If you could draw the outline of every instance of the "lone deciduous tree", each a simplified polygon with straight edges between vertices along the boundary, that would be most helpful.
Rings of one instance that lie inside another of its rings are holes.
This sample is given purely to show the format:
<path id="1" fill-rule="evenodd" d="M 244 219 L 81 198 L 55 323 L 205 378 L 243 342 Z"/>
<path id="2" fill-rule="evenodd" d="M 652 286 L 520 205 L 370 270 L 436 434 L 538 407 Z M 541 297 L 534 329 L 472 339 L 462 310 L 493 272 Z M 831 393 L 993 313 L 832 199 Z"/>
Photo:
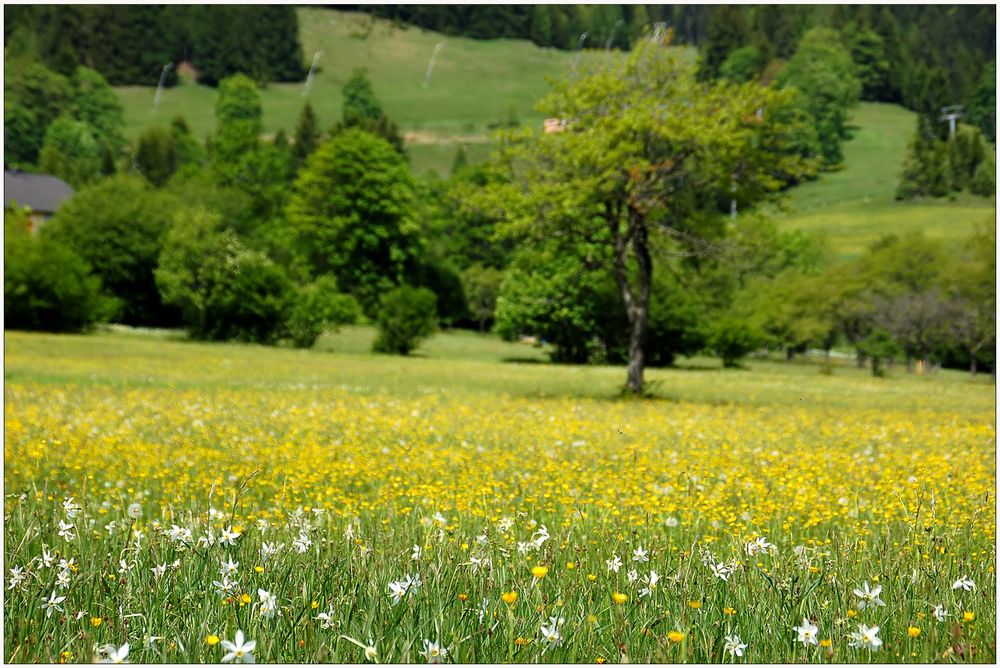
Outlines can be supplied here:
<path id="1" fill-rule="evenodd" d="M 643 392 L 650 295 L 657 249 L 684 254 L 704 253 L 724 232 L 731 198 L 743 208 L 777 190 L 783 184 L 774 174 L 799 174 L 802 161 L 785 150 L 786 129 L 771 112 L 788 102 L 789 94 L 755 85 L 697 81 L 694 69 L 676 50 L 646 40 L 626 59 L 597 68 L 590 74 L 558 85 L 538 106 L 548 116 L 567 119 L 565 132 L 548 134 L 530 129 L 510 133 L 504 138 L 499 159 L 508 166 L 509 180 L 484 191 L 483 206 L 499 212 L 504 234 L 535 242 L 558 243 L 591 270 L 609 270 L 617 282 L 629 323 L 627 391 Z"/>

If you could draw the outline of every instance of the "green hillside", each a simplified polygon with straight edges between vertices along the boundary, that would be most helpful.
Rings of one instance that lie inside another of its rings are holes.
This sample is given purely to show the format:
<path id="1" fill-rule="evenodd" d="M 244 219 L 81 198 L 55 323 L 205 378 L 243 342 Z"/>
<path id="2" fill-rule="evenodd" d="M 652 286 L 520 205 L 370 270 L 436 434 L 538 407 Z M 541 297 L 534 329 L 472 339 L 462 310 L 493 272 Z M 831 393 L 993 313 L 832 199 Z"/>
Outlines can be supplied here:
<path id="1" fill-rule="evenodd" d="M 853 113 L 854 136 L 844 146 L 845 166 L 842 170 L 822 175 L 818 180 L 793 188 L 789 194 L 790 213 L 780 220 L 788 228 L 805 230 L 824 237 L 834 257 L 847 259 L 862 253 L 867 245 L 888 233 L 904 234 L 918 230 L 930 237 L 951 240 L 964 238 L 980 223 L 992 224 L 995 218 L 995 200 L 963 194 L 954 200 L 944 199 L 919 202 L 895 202 L 894 197 L 907 145 L 916 125 L 916 114 L 898 106 L 879 103 L 860 103 Z"/>
<path id="2" fill-rule="evenodd" d="M 570 74 L 577 54 L 541 48 L 522 40 L 477 40 L 447 36 L 414 27 L 400 26 L 362 14 L 310 7 L 299 9 L 302 43 L 307 60 L 322 52 L 309 98 L 324 128 L 340 118 L 341 88 L 355 68 L 365 68 L 386 111 L 405 135 L 414 172 L 420 176 L 430 171 L 447 177 L 459 143 L 463 144 L 470 161 L 483 160 L 489 152 L 492 127 L 513 116 L 521 123 L 541 124 L 542 118 L 532 107 L 548 90 L 547 78 Z M 782 225 L 815 233 L 825 238 L 835 258 L 851 258 L 884 233 L 921 230 L 930 237 L 945 239 L 964 238 L 977 224 L 994 221 L 994 200 L 963 195 L 956 199 L 897 204 L 893 198 L 906 146 L 915 125 L 915 114 L 895 105 L 862 102 L 854 111 L 855 136 L 844 145 L 846 168 L 794 189 L 789 194 L 790 213 L 781 217 Z M 133 138 L 151 124 L 167 124 L 176 114 L 183 114 L 196 135 L 206 137 L 213 129 L 215 89 L 194 84 L 190 75 L 182 75 L 183 85 L 164 91 L 158 112 L 152 112 L 153 87 L 125 87 L 117 89 L 125 106 L 126 134 Z M 271 84 L 262 93 L 265 131 L 292 130 L 303 103 L 303 84 Z M 428 63 L 436 45 L 442 43 L 428 87 L 423 86 Z M 578 55 L 582 64 L 610 57 L 605 51 L 585 51 Z"/>
<path id="3" fill-rule="evenodd" d="M 459 141 L 464 144 L 471 161 L 485 157 L 492 124 L 514 117 L 522 123 L 541 123 L 543 117 L 532 109 L 536 101 L 548 91 L 547 77 L 561 77 L 570 72 L 577 54 L 538 47 L 524 40 L 479 40 L 451 37 L 413 27 L 400 27 L 368 15 L 317 8 L 299 9 L 301 37 L 306 60 L 310 62 L 317 51 L 322 52 L 309 97 L 323 128 L 339 120 L 341 109 L 341 88 L 356 68 L 365 68 L 386 111 L 405 134 L 415 173 L 421 174 L 430 168 L 447 177 Z M 123 87 L 117 89 L 125 106 L 126 135 L 134 137 L 151 124 L 167 124 L 176 114 L 183 114 L 196 135 L 203 137 L 212 132 L 215 89 L 191 83 L 191 78 L 182 76 L 183 85 L 164 91 L 158 112 L 151 111 L 155 87 Z M 290 133 L 302 108 L 304 84 L 271 84 L 262 93 L 264 129 L 271 134 L 283 128 Z M 429 61 L 437 43 L 442 43 L 428 87 L 423 86 Z M 584 51 L 579 55 L 581 64 L 609 57 L 604 51 Z"/>

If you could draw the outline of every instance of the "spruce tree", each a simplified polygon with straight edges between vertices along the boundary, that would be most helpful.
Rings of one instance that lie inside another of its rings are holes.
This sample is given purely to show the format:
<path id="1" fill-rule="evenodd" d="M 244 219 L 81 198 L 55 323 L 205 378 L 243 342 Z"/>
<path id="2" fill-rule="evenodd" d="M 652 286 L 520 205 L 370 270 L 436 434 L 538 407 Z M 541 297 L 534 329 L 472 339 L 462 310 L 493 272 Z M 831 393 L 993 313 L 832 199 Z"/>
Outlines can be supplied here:
<path id="1" fill-rule="evenodd" d="M 707 42 L 704 48 L 699 74 L 699 78 L 703 80 L 718 78 L 723 63 L 731 51 L 748 44 L 751 40 L 751 35 L 741 7 L 736 5 L 719 5 L 712 8 L 708 26 Z"/>
<path id="2" fill-rule="evenodd" d="M 292 158 L 293 170 L 297 171 L 305 162 L 307 158 L 315 149 L 319 142 L 319 138 L 316 115 L 308 101 L 304 106 L 295 129 L 292 149 Z"/>

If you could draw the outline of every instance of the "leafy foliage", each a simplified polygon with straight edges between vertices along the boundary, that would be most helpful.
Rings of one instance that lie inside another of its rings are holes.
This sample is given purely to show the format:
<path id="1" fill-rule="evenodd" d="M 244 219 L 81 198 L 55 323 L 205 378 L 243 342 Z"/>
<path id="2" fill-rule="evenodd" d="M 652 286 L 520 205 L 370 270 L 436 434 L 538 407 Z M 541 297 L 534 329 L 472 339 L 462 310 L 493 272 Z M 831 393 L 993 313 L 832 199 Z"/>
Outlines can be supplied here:
<path id="1" fill-rule="evenodd" d="M 413 217 L 414 183 L 406 164 L 386 141 L 359 129 L 347 129 L 324 142 L 309 158 L 294 183 L 287 211 L 287 219 L 300 260 L 311 275 L 333 274 L 342 288 L 354 295 L 370 314 L 374 313 L 381 292 L 403 281 L 419 256 L 419 227 Z"/>
<path id="2" fill-rule="evenodd" d="M 379 352 L 407 355 L 425 338 L 431 335 L 436 329 L 436 299 L 434 293 L 425 288 L 419 288 L 403 285 L 385 293 L 380 297 L 377 323 L 378 335 L 373 345 L 374 351 Z"/>
<path id="3" fill-rule="evenodd" d="M 292 286 L 284 271 L 262 253 L 247 249 L 231 231 L 223 229 L 218 217 L 203 210 L 193 210 L 182 213 L 166 236 L 155 276 L 164 301 L 179 308 L 192 336 L 212 340 L 235 340 L 260 343 L 275 343 L 281 335 L 287 315 Z"/>
<path id="4" fill-rule="evenodd" d="M 60 332 L 78 332 L 86 329 L 103 318 L 111 305 L 100 296 L 100 280 L 91 273 L 89 265 L 66 245 L 48 237 L 33 236 L 30 231 L 26 212 L 7 210 L 5 214 L 4 259 L 4 320 L 6 328 Z"/>
<path id="5" fill-rule="evenodd" d="M 841 141 L 848 137 L 848 109 L 859 100 L 861 85 L 856 77 L 850 54 L 840 41 L 839 35 L 830 29 L 814 28 L 804 35 L 794 54 L 778 77 L 778 84 L 783 87 L 795 87 L 803 93 L 804 106 L 810 115 L 818 134 L 822 156 L 826 165 L 835 165 L 842 161 Z"/>
<path id="6" fill-rule="evenodd" d="M 324 332 L 331 329 L 335 330 L 341 325 L 357 323 L 361 316 L 360 305 L 349 295 L 339 293 L 335 278 L 331 276 L 323 276 L 312 283 L 298 288 L 294 303 L 290 309 L 286 326 L 289 338 L 296 347 L 309 349 Z"/>
<path id="7" fill-rule="evenodd" d="M 155 192 L 142 179 L 129 175 L 120 175 L 99 182 L 78 192 L 60 208 L 51 222 L 43 228 L 42 235 L 63 243 L 81 256 L 92 268 L 107 293 L 121 302 L 120 322 L 133 325 L 164 325 L 177 323 L 177 315 L 161 303 L 153 273 L 156 266 L 163 237 L 171 223 L 171 209 L 180 203 Z"/>

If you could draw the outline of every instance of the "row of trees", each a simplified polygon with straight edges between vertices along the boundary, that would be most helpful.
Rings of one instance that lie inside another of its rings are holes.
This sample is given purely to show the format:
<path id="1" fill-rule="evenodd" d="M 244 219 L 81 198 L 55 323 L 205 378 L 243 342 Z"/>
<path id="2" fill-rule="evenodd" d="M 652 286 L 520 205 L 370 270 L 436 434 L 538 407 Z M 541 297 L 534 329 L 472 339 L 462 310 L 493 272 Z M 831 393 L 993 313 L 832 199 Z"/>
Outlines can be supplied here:
<path id="1" fill-rule="evenodd" d="M 306 72 L 299 35 L 297 13 L 292 5 L 16 5 L 5 9 L 4 33 L 6 49 L 33 52 L 46 66 L 63 75 L 70 75 L 81 65 L 98 70 L 114 85 L 157 85 L 165 64 L 172 63 L 163 81 L 168 87 L 177 83 L 177 64 L 189 62 L 199 71 L 199 82 L 214 86 L 224 77 L 240 72 L 247 73 L 259 82 L 303 80 Z"/>
<path id="2" fill-rule="evenodd" d="M 539 111 L 569 121 L 561 134 L 514 128 L 503 135 L 499 158 L 485 165 L 459 167 L 449 182 L 418 182 L 412 177 L 397 133 L 361 72 L 345 91 L 342 117 L 324 132 L 309 105 L 304 107 L 291 144 L 284 133 L 262 142 L 260 97 L 254 80 L 241 74 L 221 81 L 216 106 L 216 131 L 202 147 L 179 118 L 168 130 L 151 129 L 142 135 L 116 174 L 83 187 L 37 238 L 11 235 L 12 246 L 5 289 L 11 326 L 52 327 L 50 305 L 73 294 L 86 316 L 60 328 L 75 328 L 104 317 L 132 324 L 185 325 L 196 337 L 310 345 L 324 328 L 362 316 L 382 324 L 381 348 L 405 352 L 436 318 L 446 324 L 495 325 L 504 336 L 535 335 L 552 343 L 558 360 L 628 362 L 628 389 L 641 393 L 645 365 L 671 363 L 676 356 L 710 349 L 729 363 L 762 346 L 796 351 L 815 344 L 828 349 L 839 339 L 880 360 L 893 342 L 916 355 L 964 355 L 961 345 L 905 348 L 903 329 L 885 315 L 901 309 L 897 288 L 845 297 L 848 303 L 865 302 L 870 324 L 849 330 L 824 308 L 837 298 L 820 289 L 839 282 L 822 268 L 819 250 L 802 234 L 783 234 L 747 210 L 815 171 L 820 163 L 808 100 L 792 81 L 781 87 L 698 78 L 694 65 L 660 43 L 646 40 L 626 59 L 556 86 Z M 941 296 L 940 302 L 971 304 L 975 300 L 943 280 L 911 293 Z M 812 48 L 825 57 L 821 38 L 801 39 L 797 51 Z M 985 343 L 971 353 L 985 362 Z M 74 281 L 75 292 L 53 281 Z"/>
<path id="3" fill-rule="evenodd" d="M 190 136 L 183 119 L 176 119 L 169 130 L 151 128 L 142 134 L 118 173 L 84 186 L 34 238 L 27 234 L 23 215 L 12 211 L 6 287 L 8 326 L 72 331 L 106 318 L 134 325 L 185 325 L 194 337 L 272 343 L 286 338 L 296 345 L 310 346 L 325 328 L 365 317 L 379 324 L 383 333 L 377 343 L 380 350 L 406 352 L 435 322 L 436 296 L 425 288 L 407 288 L 408 283 L 433 285 L 439 271 L 427 265 L 416 203 L 416 186 L 402 153 L 389 140 L 399 138 L 362 73 L 357 73 L 345 99 L 343 118 L 327 133 L 319 132 L 312 108 L 304 109 L 291 147 L 283 134 L 272 141 L 261 141 L 261 106 L 257 85 L 241 74 L 221 81 L 216 106 L 216 130 L 203 147 Z M 61 294 L 77 300 L 64 319 L 58 317 Z M 66 271 L 52 271 L 60 262 L 67 265 Z"/>

